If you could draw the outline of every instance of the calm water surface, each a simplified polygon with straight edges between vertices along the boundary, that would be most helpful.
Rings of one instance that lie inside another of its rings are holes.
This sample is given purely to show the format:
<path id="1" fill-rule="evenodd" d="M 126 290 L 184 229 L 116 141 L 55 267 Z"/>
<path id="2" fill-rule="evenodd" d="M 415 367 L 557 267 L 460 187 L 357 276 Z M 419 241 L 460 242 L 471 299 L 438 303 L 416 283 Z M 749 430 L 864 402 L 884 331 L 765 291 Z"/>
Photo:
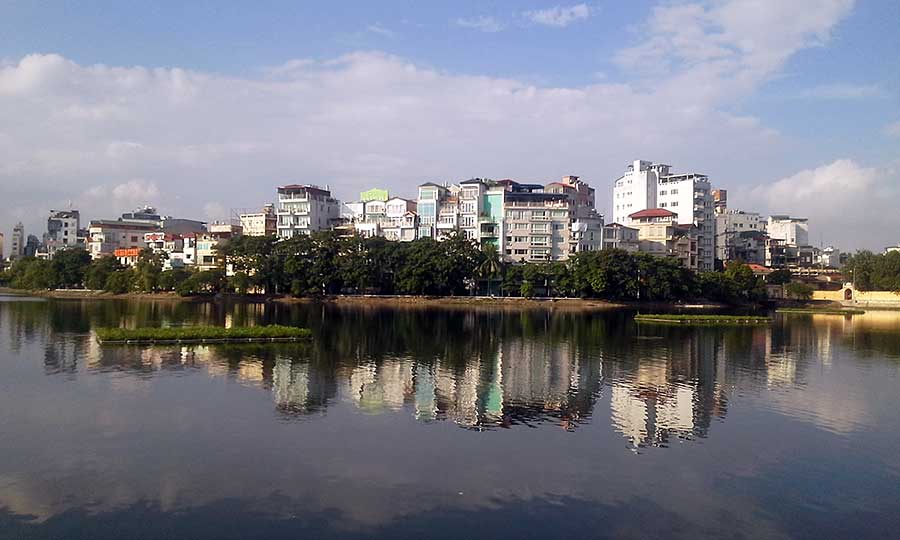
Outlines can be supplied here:
<path id="1" fill-rule="evenodd" d="M 683 328 L 635 325 L 627 311 L 587 314 L 535 311 L 337 308 L 333 306 L 92 301 L 31 301 L 0 296 L 0 539 L 203 538 L 900 538 L 900 313 L 874 312 L 855 317 L 780 315 L 771 327 Z M 314 344 L 171 347 L 99 347 L 91 328 L 110 325 L 256 324 L 276 322 L 313 328 Z"/>

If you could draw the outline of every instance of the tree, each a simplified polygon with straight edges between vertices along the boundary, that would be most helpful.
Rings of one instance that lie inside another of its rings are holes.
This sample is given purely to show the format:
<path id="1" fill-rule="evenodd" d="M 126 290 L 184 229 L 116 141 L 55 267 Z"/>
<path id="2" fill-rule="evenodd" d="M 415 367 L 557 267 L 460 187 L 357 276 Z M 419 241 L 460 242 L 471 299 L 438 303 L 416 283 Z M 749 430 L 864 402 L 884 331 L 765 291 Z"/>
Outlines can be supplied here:
<path id="1" fill-rule="evenodd" d="M 133 269 L 125 269 L 111 273 L 108 277 L 103 289 L 114 294 L 123 294 L 130 291 L 133 281 L 134 273 Z"/>
<path id="2" fill-rule="evenodd" d="M 806 301 L 810 300 L 813 296 L 814 288 L 807 284 L 800 282 L 793 282 L 785 285 L 785 291 L 788 296 L 797 300 Z"/>
<path id="3" fill-rule="evenodd" d="M 792 278 L 792 275 L 790 271 L 786 269 L 779 269 L 772 272 L 767 276 L 766 281 L 768 284 L 775 285 L 783 285 L 791 282 Z"/>
<path id="4" fill-rule="evenodd" d="M 51 261 L 51 269 L 54 275 L 54 279 L 56 287 L 63 288 L 82 288 L 84 284 L 86 269 L 91 265 L 91 256 L 87 251 L 81 248 L 72 248 L 57 251 Z"/>
<path id="5" fill-rule="evenodd" d="M 164 260 L 164 255 L 149 249 L 143 249 L 140 254 L 134 268 L 132 290 L 143 292 L 155 292 L 159 290 L 159 286 L 158 281 L 161 273 Z"/>
<path id="6" fill-rule="evenodd" d="M 105 290 L 108 278 L 111 274 L 122 271 L 123 267 L 115 257 L 102 257 L 95 260 L 89 265 L 85 271 L 85 285 L 87 289 L 96 290 Z"/>
<path id="7" fill-rule="evenodd" d="M 488 243 L 482 247 L 481 260 L 478 266 L 477 272 L 479 277 L 487 280 L 488 286 L 488 295 L 492 297 L 492 290 L 491 286 L 496 277 L 501 274 L 502 268 L 502 263 L 500 255 L 496 245 L 492 243 Z"/>

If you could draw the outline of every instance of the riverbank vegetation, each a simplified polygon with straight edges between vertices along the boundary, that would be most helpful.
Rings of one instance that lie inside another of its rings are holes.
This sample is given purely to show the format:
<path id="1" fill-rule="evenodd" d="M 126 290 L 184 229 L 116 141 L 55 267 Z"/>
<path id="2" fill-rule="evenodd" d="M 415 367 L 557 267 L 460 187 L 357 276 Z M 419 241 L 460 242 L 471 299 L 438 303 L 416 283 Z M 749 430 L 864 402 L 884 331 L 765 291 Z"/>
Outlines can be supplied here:
<path id="1" fill-rule="evenodd" d="M 311 337 L 311 333 L 309 329 L 275 325 L 262 326 L 236 327 L 229 328 L 209 326 L 168 327 L 162 328 L 155 327 L 130 329 L 122 328 L 96 328 L 97 339 L 101 342 L 167 342 L 204 341 L 255 341 L 278 340 L 296 340 L 307 339 Z"/>
<path id="2" fill-rule="evenodd" d="M 639 314 L 634 317 L 635 322 L 644 323 L 687 324 L 766 324 L 772 322 L 772 318 L 764 316 L 736 315 L 720 315 L 716 314 L 706 315 L 662 314 Z"/>
<path id="3" fill-rule="evenodd" d="M 184 296 L 211 295 L 223 292 L 310 297 L 343 294 L 451 296 L 478 294 L 511 297 L 563 297 L 626 301 L 675 302 L 701 299 L 724 303 L 739 304 L 763 300 L 766 296 L 764 284 L 745 264 L 731 264 L 725 272 L 695 273 L 682 267 L 675 259 L 619 250 L 577 253 L 565 262 L 506 264 L 494 245 L 479 246 L 459 235 L 441 241 L 425 238 L 410 242 L 394 242 L 381 238 L 341 237 L 331 231 L 279 241 L 272 237 L 240 237 L 225 245 L 219 254 L 221 268 L 203 271 L 163 270 L 163 257 L 146 249 L 134 267 L 124 268 L 112 257 L 91 261 L 86 251 L 74 249 L 61 252 L 51 261 L 22 259 L 0 277 L 0 281 L 20 289 L 82 288 L 116 293 L 154 293 L 172 291 Z M 234 270 L 226 277 L 225 267 Z"/>

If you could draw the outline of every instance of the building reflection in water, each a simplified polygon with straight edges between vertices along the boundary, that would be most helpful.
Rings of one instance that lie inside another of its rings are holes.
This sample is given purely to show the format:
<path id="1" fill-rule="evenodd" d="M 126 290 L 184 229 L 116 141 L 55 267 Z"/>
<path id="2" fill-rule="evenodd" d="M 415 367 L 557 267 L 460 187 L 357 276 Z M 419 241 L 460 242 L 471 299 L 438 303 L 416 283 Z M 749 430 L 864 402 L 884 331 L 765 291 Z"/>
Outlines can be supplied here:
<path id="1" fill-rule="evenodd" d="M 151 374 L 158 371 L 194 370 L 272 391 L 276 411 L 287 418 L 322 413 L 337 403 L 346 403 L 370 415 L 405 410 L 420 422 L 449 421 L 473 430 L 547 423 L 571 430 L 607 413 L 611 427 L 632 447 L 664 446 L 673 441 L 708 436 L 713 420 L 725 418 L 731 396 L 804 386 L 809 368 L 829 369 L 836 349 L 848 348 L 861 357 L 876 353 L 900 358 L 900 317 L 876 314 L 850 318 L 817 316 L 804 319 L 778 317 L 771 327 L 713 328 L 634 327 L 628 315 L 587 315 L 538 313 L 474 312 L 454 313 L 330 310 L 315 306 L 270 306 L 259 304 L 179 306 L 151 305 L 136 309 L 111 303 L 75 303 L 51 310 L 48 303 L 9 304 L 0 313 L 11 350 L 20 351 L 31 343 L 42 343 L 45 373 L 51 375 L 110 370 Z M 227 325 L 289 323 L 313 328 L 318 338 L 312 344 L 173 347 L 100 347 L 92 337 L 91 327 L 110 324 L 141 325 L 151 321 L 160 324 L 190 324 L 201 321 Z"/>

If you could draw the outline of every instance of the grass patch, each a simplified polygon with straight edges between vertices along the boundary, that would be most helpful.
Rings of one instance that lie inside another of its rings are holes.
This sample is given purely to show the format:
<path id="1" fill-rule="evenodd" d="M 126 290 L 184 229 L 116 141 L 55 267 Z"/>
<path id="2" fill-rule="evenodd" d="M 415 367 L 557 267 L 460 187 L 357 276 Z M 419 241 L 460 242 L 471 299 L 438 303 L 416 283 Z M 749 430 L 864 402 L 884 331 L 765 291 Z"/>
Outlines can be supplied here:
<path id="1" fill-rule="evenodd" d="M 635 322 L 644 323 L 689 324 L 708 324 L 712 325 L 721 324 L 767 324 L 772 322 L 772 318 L 765 316 L 733 315 L 693 315 L 671 314 L 639 314 L 634 316 Z"/>
<path id="2" fill-rule="evenodd" d="M 832 315 L 851 315 L 864 314 L 865 310 L 853 309 L 831 309 L 825 308 L 821 309 L 811 308 L 778 308 L 775 313 L 815 314 Z"/>
<path id="3" fill-rule="evenodd" d="M 209 342 L 297 341 L 311 338 L 311 330 L 302 328 L 274 325 L 264 326 L 227 328 L 210 326 L 196 326 L 160 328 L 156 327 L 131 329 L 121 328 L 96 328 L 97 339 L 102 343 L 126 343 Z"/>

